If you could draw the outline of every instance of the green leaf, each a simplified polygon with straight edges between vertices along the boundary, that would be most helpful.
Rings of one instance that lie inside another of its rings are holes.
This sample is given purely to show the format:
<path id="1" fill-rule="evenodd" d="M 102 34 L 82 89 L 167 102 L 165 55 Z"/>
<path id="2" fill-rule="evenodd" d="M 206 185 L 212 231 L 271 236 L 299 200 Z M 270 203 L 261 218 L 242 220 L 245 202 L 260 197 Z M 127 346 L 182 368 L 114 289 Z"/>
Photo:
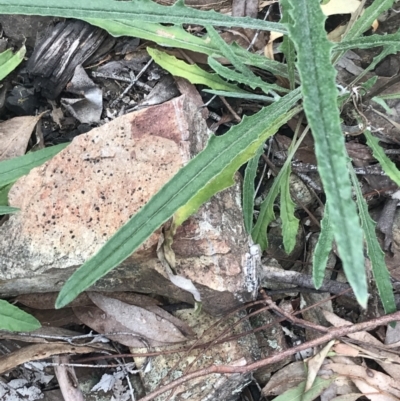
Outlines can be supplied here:
<path id="1" fill-rule="evenodd" d="M 268 226 L 271 222 L 275 220 L 274 205 L 276 199 L 278 195 L 281 188 L 281 183 L 283 179 L 285 174 L 285 170 L 289 168 L 290 163 L 285 162 L 284 166 L 281 169 L 277 177 L 274 178 L 273 183 L 270 189 L 269 189 L 267 197 L 264 200 L 261 205 L 260 210 L 257 221 L 252 231 L 252 237 L 254 242 L 260 245 L 261 250 L 265 250 L 268 246 L 268 242 L 266 234 Z"/>
<path id="2" fill-rule="evenodd" d="M 249 100 L 262 101 L 270 103 L 275 101 L 274 97 L 270 97 L 263 95 L 258 95 L 250 93 L 234 92 L 219 91 L 203 89 L 202 91 L 204 92 L 213 94 L 219 96 L 238 98 Z"/>
<path id="3" fill-rule="evenodd" d="M 213 27 L 208 25 L 206 28 L 209 36 L 219 49 L 218 53 L 222 53 L 222 55 L 232 63 L 237 72 L 231 70 L 223 66 L 215 60 L 209 58 L 209 65 L 218 73 L 228 80 L 233 80 L 241 83 L 245 83 L 254 89 L 257 87 L 261 88 L 267 94 L 272 90 L 282 91 L 283 88 L 277 85 L 264 82 L 261 78 L 253 73 L 245 64 L 240 57 L 238 57 L 234 49 L 238 45 L 234 44 L 229 46 L 220 36 Z M 213 61 L 214 66 L 218 67 L 221 72 L 214 68 L 210 61 Z M 289 91 L 285 90 L 283 91 L 287 92 Z"/>
<path id="4" fill-rule="evenodd" d="M 360 186 L 353 168 L 351 166 L 350 171 L 356 194 L 358 207 L 367 246 L 367 253 L 371 262 L 372 270 L 380 297 L 386 314 L 393 313 L 397 310 L 391 282 L 390 275 L 385 263 L 385 255 L 380 246 L 376 234 L 375 229 L 376 223 L 371 218 L 368 212 L 368 206 L 363 196 Z"/>
<path id="5" fill-rule="evenodd" d="M 262 144 L 257 151 L 255 155 L 248 163 L 246 167 L 243 184 L 242 195 L 243 202 L 242 209 L 243 207 L 244 224 L 247 231 L 250 235 L 253 227 L 254 197 L 255 199 L 255 180 L 258 167 L 259 159 L 263 152 L 264 144 Z"/>
<path id="6" fill-rule="evenodd" d="M 375 47 L 384 46 L 395 46 L 396 50 L 400 48 L 400 31 L 393 34 L 381 35 L 376 34 L 371 36 L 361 37 L 350 40 L 345 40 L 339 43 L 334 44 L 333 51 L 346 51 L 354 48 L 359 49 L 367 49 Z"/>
<path id="7" fill-rule="evenodd" d="M 32 331 L 37 329 L 41 327 L 40 323 L 37 319 L 25 312 L 11 304 L 3 300 L 0 300 L 0 330 L 4 330 L 16 332 L 23 332 Z"/>
<path id="8" fill-rule="evenodd" d="M 291 7 L 290 12 L 295 23 L 289 26 L 289 32 L 297 50 L 298 59 L 297 66 L 301 78 L 304 108 L 315 142 L 315 151 L 318 163 L 318 168 L 330 208 L 333 231 L 345 273 L 359 303 L 365 307 L 368 299 L 367 284 L 363 253 L 363 234 L 357 212 L 355 203 L 352 198 L 350 177 L 347 168 L 347 157 L 344 144 L 344 139 L 340 126 L 339 111 L 337 105 L 337 91 L 335 82 L 336 72 L 331 62 L 331 54 L 332 44 L 327 40 L 324 24 L 326 19 L 321 10 L 318 0 L 288 0 Z"/>
<path id="9" fill-rule="evenodd" d="M 221 56 L 218 47 L 207 34 L 202 37 L 195 36 L 188 33 L 181 27 L 175 26 L 166 26 L 154 23 L 138 24 L 137 21 L 121 20 L 117 21 L 98 19 L 85 18 L 85 20 L 93 25 L 100 27 L 106 30 L 113 36 L 128 36 L 137 37 L 152 41 L 160 45 L 186 49 L 206 54 L 210 56 Z M 250 53 L 245 49 L 236 46 L 230 45 L 237 56 L 247 65 L 251 65 L 270 72 L 275 75 L 286 77 L 288 76 L 288 70 L 286 65 L 277 61 L 268 59 L 261 55 Z"/>
<path id="10" fill-rule="evenodd" d="M 18 157 L 0 162 L 0 188 L 14 181 L 20 177 L 27 174 L 33 168 L 38 166 L 42 164 L 51 158 L 58 153 L 68 145 L 68 143 L 50 147 Z"/>
<path id="11" fill-rule="evenodd" d="M 282 229 L 284 249 L 287 254 L 290 254 L 293 250 L 296 244 L 296 242 L 299 224 L 299 220 L 295 217 L 294 213 L 295 209 L 295 204 L 291 198 L 290 189 L 290 178 L 291 170 L 290 166 L 284 172 L 280 186 L 280 215 L 282 222 Z"/>
<path id="12" fill-rule="evenodd" d="M 157 22 L 163 23 L 204 25 L 209 24 L 218 26 L 237 27 L 273 31 L 285 33 L 286 29 L 282 24 L 245 17 L 243 18 L 233 17 L 213 11 L 206 11 L 198 10 L 185 6 L 182 0 L 177 1 L 173 6 L 164 6 L 149 0 L 119 1 L 105 0 L 88 1 L 74 0 L 65 1 L 53 0 L 4 0 L 0 0 L 0 9 L 2 14 L 17 14 L 30 15 L 53 16 L 68 18 L 86 19 L 91 18 L 113 20 L 129 20 L 139 25 Z"/>
<path id="13" fill-rule="evenodd" d="M 315 250 L 313 256 L 313 280 L 315 288 L 319 289 L 323 283 L 325 276 L 325 272 L 330 252 L 331 251 L 334 238 L 329 210 L 328 201 L 325 205 L 324 215 L 321 221 L 321 230 Z"/>
<path id="14" fill-rule="evenodd" d="M 394 112 L 382 98 L 383 97 L 378 97 L 376 96 L 371 99 L 371 100 L 379 105 L 384 109 L 387 114 L 394 115 L 397 113 L 395 112 Z"/>
<path id="15" fill-rule="evenodd" d="M 285 57 L 288 68 L 288 73 L 291 91 L 295 88 L 295 63 L 296 57 L 295 48 L 292 41 L 288 35 L 285 35 L 282 44 L 280 48 L 283 53 Z M 288 12 L 288 8 L 289 6 L 287 0 L 281 0 L 282 10 L 282 17 L 281 22 L 291 24 L 293 22 L 289 13 Z"/>
<path id="16" fill-rule="evenodd" d="M 305 391 L 306 381 L 301 382 L 299 385 L 286 391 L 282 394 L 274 398 L 273 401 L 312 401 L 321 395 L 324 390 L 328 388 L 335 378 L 324 379 L 320 377 L 317 377 L 314 382 L 311 388 L 306 392 Z"/>
<path id="17" fill-rule="evenodd" d="M 275 84 L 269 84 L 262 81 L 260 77 L 256 77 L 257 79 L 248 78 L 244 75 L 226 67 L 221 64 L 213 58 L 209 57 L 208 59 L 208 63 L 211 68 L 226 79 L 238 82 L 239 83 L 247 85 L 253 89 L 255 89 L 258 87 L 268 94 L 271 90 L 283 92 L 288 92 L 288 90 Z"/>
<path id="18" fill-rule="evenodd" d="M 0 205 L 4 206 L 8 206 L 8 194 L 15 181 L 13 181 L 13 182 L 5 186 L 0 188 Z M 1 173 L 0 175 L 1 177 Z"/>
<path id="19" fill-rule="evenodd" d="M 6 206 L 0 206 L 0 215 L 3 215 L 15 213 L 19 211 L 20 209 L 12 207 Z"/>
<path id="20" fill-rule="evenodd" d="M 211 136 L 205 149 L 201 152 L 186 165 L 163 187 L 150 200 L 143 208 L 115 233 L 105 246 L 101 248 L 97 254 L 83 264 L 67 281 L 61 290 L 55 306 L 59 308 L 69 303 L 80 293 L 123 261 L 139 247 L 152 233 L 173 215 L 176 211 L 181 210 L 181 216 L 194 213 L 199 205 L 217 192 L 233 184 L 233 176 L 238 167 L 248 161 L 254 155 L 261 144 L 292 116 L 294 112 L 288 112 L 300 98 L 299 91 L 296 90 L 252 116 L 243 118 L 242 122 L 221 137 Z"/>
<path id="21" fill-rule="evenodd" d="M 0 80 L 4 79 L 7 75 L 13 71 L 22 61 L 26 52 L 25 46 L 23 46 L 14 54 L 10 48 L 0 54 Z"/>
<path id="22" fill-rule="evenodd" d="M 300 145 L 308 132 L 308 128 L 305 128 L 301 136 L 295 144 L 289 148 L 289 153 L 285 162 L 277 176 L 275 178 L 266 198 L 264 200 L 261 205 L 259 215 L 256 223 L 252 231 L 252 237 L 254 242 L 259 244 L 262 250 L 266 249 L 268 245 L 266 233 L 268 226 L 275 218 L 274 207 L 274 203 L 281 189 L 284 178 L 287 173 L 291 168 L 291 162 Z"/>
<path id="23" fill-rule="evenodd" d="M 388 158 L 384 151 L 379 144 L 379 140 L 372 135 L 370 131 L 366 130 L 364 134 L 367 140 L 367 145 L 372 149 L 373 155 L 379 162 L 382 168 L 388 177 L 392 180 L 400 187 L 400 172 L 397 168 L 395 164 Z"/>
<path id="24" fill-rule="evenodd" d="M 394 0 L 375 0 L 370 6 L 365 9 L 361 16 L 354 24 L 346 35 L 343 39 L 343 41 L 350 40 L 356 38 L 360 36 L 371 27 L 373 23 L 380 15 L 393 6 Z"/>
<path id="25" fill-rule="evenodd" d="M 173 75 L 185 78 L 194 84 L 202 84 L 216 90 L 232 91 L 237 92 L 242 91 L 236 85 L 227 83 L 216 74 L 209 73 L 202 69 L 196 65 L 190 65 L 174 57 L 155 49 L 147 48 L 148 53 L 154 60 L 158 64 Z"/>

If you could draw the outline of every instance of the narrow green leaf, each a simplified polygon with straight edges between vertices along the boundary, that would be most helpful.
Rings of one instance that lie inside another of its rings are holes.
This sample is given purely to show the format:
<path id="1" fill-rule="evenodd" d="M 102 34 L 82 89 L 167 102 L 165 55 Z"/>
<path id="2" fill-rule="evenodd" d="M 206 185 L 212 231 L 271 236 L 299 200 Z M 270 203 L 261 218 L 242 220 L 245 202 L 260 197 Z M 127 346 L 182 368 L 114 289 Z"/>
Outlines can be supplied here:
<path id="1" fill-rule="evenodd" d="M 164 46 L 182 48 L 206 54 L 210 56 L 222 56 L 217 46 L 208 35 L 201 37 L 195 36 L 188 33 L 181 27 L 175 26 L 166 26 L 154 23 L 138 24 L 136 20 L 122 20 L 116 21 L 101 19 L 84 18 L 85 20 L 93 25 L 100 27 L 106 30 L 113 36 L 129 36 L 143 38 Z M 277 61 L 268 59 L 261 55 L 253 53 L 249 53 L 247 50 L 237 46 L 230 45 L 237 56 L 247 65 L 251 65 L 270 72 L 275 75 L 286 77 L 288 76 L 288 70 L 286 65 Z"/>
<path id="2" fill-rule="evenodd" d="M 65 2 L 57 0 L 17 0 L 0 0 L 0 9 L 2 14 L 16 14 L 50 16 L 69 18 L 85 19 L 90 18 L 114 20 L 133 20 L 139 25 L 149 22 L 171 23 L 180 25 L 185 24 L 204 25 L 209 24 L 218 26 L 237 27 L 273 31 L 285 33 L 286 29 L 282 24 L 245 17 L 241 18 L 228 16 L 211 10 L 207 11 L 199 10 L 185 6 L 183 0 L 179 0 L 172 6 L 164 6 L 149 0 L 122 1 L 102 0 L 91 1 L 71 0 Z"/>
<path id="3" fill-rule="evenodd" d="M 369 130 L 365 130 L 364 134 L 367 140 L 367 145 L 372 149 L 373 155 L 379 162 L 386 175 L 398 185 L 400 186 L 400 172 L 397 168 L 395 164 L 388 158 L 384 151 L 379 144 L 379 140 L 373 136 Z"/>
<path id="4" fill-rule="evenodd" d="M 0 205 L 0 215 L 3 215 L 15 213 L 19 211 L 20 209 L 8 206 L 4 206 Z"/>
<path id="5" fill-rule="evenodd" d="M 370 6 L 366 8 L 359 19 L 357 20 L 343 39 L 344 41 L 354 39 L 360 36 L 371 27 L 373 23 L 380 15 L 393 6 L 394 0 L 375 0 Z"/>
<path id="6" fill-rule="evenodd" d="M 258 95 L 250 93 L 234 92 L 219 91 L 203 89 L 202 91 L 208 93 L 209 93 L 220 96 L 238 98 L 249 100 L 262 101 L 270 103 L 275 101 L 274 97 L 270 97 L 263 95 Z"/>
<path id="7" fill-rule="evenodd" d="M 285 35 L 282 44 L 280 48 L 283 53 L 285 57 L 288 68 L 288 72 L 291 91 L 295 88 L 295 63 L 296 57 L 295 48 L 292 41 L 288 35 Z M 282 10 L 282 17 L 281 22 L 285 24 L 287 23 L 289 24 L 293 23 L 290 15 L 288 11 L 289 6 L 287 0 L 281 0 Z"/>
<path id="8" fill-rule="evenodd" d="M 237 92 L 243 91 L 236 86 L 236 85 L 225 82 L 216 74 L 209 73 L 202 69 L 196 65 L 190 65 L 174 57 L 155 49 L 147 48 L 148 53 L 154 60 L 158 64 L 173 75 L 185 78 L 194 84 L 202 84 L 216 90 L 232 91 Z"/>
<path id="9" fill-rule="evenodd" d="M 25 312 L 11 304 L 3 300 L 0 300 L 0 330 L 5 330 L 15 332 L 23 332 L 32 331 L 37 329 L 41 327 L 40 323 L 37 319 Z"/>
<path id="10" fill-rule="evenodd" d="M 27 174 L 33 168 L 38 166 L 42 164 L 51 158 L 58 153 L 68 145 L 68 143 L 53 146 L 34 152 L 26 154 L 26 155 L 3 161 L 0 162 L 0 187 L 6 186 L 8 184 L 15 181 L 20 177 Z"/>
<path id="11" fill-rule="evenodd" d="M 243 200 L 242 202 L 243 204 L 242 209 L 243 207 L 244 224 L 247 231 L 250 235 L 253 227 L 254 197 L 255 199 L 255 180 L 258 167 L 259 159 L 263 152 L 264 144 L 262 144 L 257 151 L 255 155 L 248 163 L 246 167 L 243 184 L 242 195 Z"/>
<path id="12" fill-rule="evenodd" d="M 253 88 L 260 87 L 267 95 L 272 90 L 282 91 L 283 88 L 274 84 L 269 84 L 265 82 L 248 67 L 245 64 L 240 57 L 239 58 L 233 48 L 238 47 L 235 43 L 230 46 L 222 39 L 212 26 L 208 25 L 206 27 L 209 36 L 219 49 L 219 51 L 225 58 L 229 60 L 237 71 L 236 75 L 242 75 L 247 81 L 249 86 Z M 218 67 L 228 73 L 228 75 L 221 74 L 224 78 L 242 83 L 245 83 L 238 79 L 233 75 L 231 70 L 218 63 Z M 210 65 L 217 73 L 219 72 L 214 69 L 210 63 Z M 283 91 L 287 93 L 287 90 Z"/>
<path id="13" fill-rule="evenodd" d="M 383 100 L 387 100 L 400 99 L 400 94 L 398 91 L 397 93 L 387 94 L 383 94 L 379 95 L 379 98 Z M 372 100 L 375 99 L 374 97 Z"/>
<path id="14" fill-rule="evenodd" d="M 374 96 L 371 100 L 381 106 L 385 111 L 387 113 L 391 115 L 393 115 L 397 114 L 394 110 L 390 108 L 386 102 L 380 97 Z"/>
<path id="15" fill-rule="evenodd" d="M 291 116 L 288 112 L 300 98 L 299 90 L 296 90 L 251 117 L 245 117 L 240 124 L 232 128 L 228 133 L 219 137 L 211 136 L 205 149 L 194 158 L 185 166 L 163 187 L 150 200 L 143 208 L 124 225 L 117 232 L 97 254 L 87 261 L 69 278 L 61 290 L 55 306 L 59 308 L 69 303 L 80 293 L 119 264 L 131 254 L 160 226 L 171 217 L 176 211 L 189 204 L 191 211 L 187 210 L 183 213 L 195 212 L 199 202 L 203 201 L 213 195 L 219 190 L 227 187 L 233 183 L 233 174 L 237 170 L 239 162 L 243 164 L 253 157 L 262 142 L 282 125 Z M 191 201 L 196 197 L 196 202 Z"/>
<path id="16" fill-rule="evenodd" d="M 252 231 L 252 237 L 254 242 L 260 245 L 261 250 L 265 250 L 268 246 L 268 242 L 266 234 L 267 233 L 267 229 L 270 223 L 275 220 L 274 204 L 277 197 L 279 193 L 281 187 L 281 183 L 284 177 L 285 170 L 289 168 L 290 164 L 285 162 L 284 166 L 281 169 L 277 177 L 275 177 L 272 185 L 269 191 L 267 196 L 264 200 L 261 205 L 259 214 L 255 225 Z"/>
<path id="17" fill-rule="evenodd" d="M 372 270 L 380 297 L 386 314 L 392 313 L 397 310 L 391 282 L 390 275 L 385 263 L 385 255 L 380 246 L 377 238 L 375 229 L 376 223 L 373 221 L 368 212 L 368 206 L 363 196 L 360 186 L 353 168 L 350 167 L 351 176 L 356 194 L 358 207 L 367 246 L 367 253 L 371 262 Z"/>
<path id="18" fill-rule="evenodd" d="M 359 49 L 367 49 L 375 47 L 384 46 L 395 46 L 398 50 L 400 47 L 400 31 L 393 34 L 381 35 L 377 35 L 377 34 L 369 36 L 356 38 L 351 40 L 345 40 L 341 42 L 334 44 L 333 49 L 335 51 L 346 51 L 354 48 Z"/>
<path id="19" fill-rule="evenodd" d="M 22 61 L 26 52 L 25 46 L 23 46 L 14 54 L 11 49 L 5 51 L 0 54 L 0 80 L 4 79 L 7 75 L 13 71 Z"/>
<path id="20" fill-rule="evenodd" d="M 299 220 L 295 216 L 295 204 L 291 198 L 290 189 L 290 179 L 291 169 L 289 164 L 289 168 L 286 169 L 283 176 L 280 187 L 280 215 L 282 222 L 282 228 L 284 249 L 287 254 L 290 254 L 293 250 L 296 244 L 296 242 L 299 224 Z"/>
<path id="21" fill-rule="evenodd" d="M 295 144 L 289 148 L 289 154 L 277 177 L 276 176 L 266 198 L 264 200 L 261 205 L 259 215 L 256 223 L 252 231 L 252 237 L 254 242 L 259 244 L 262 250 L 266 249 L 268 245 L 266 233 L 269 225 L 275 218 L 274 207 L 274 203 L 281 189 L 283 179 L 291 167 L 291 162 L 295 154 L 308 132 L 308 128 L 306 128 L 301 135 L 301 136 Z"/>
<path id="22" fill-rule="evenodd" d="M 366 274 L 364 268 L 363 245 L 363 234 L 357 212 L 355 203 L 352 198 L 350 178 L 347 168 L 347 157 L 344 144 L 344 139 L 340 126 L 339 111 L 337 107 L 337 91 L 335 81 L 336 72 L 331 62 L 331 53 L 332 45 L 327 38 L 324 25 L 326 19 L 321 10 L 318 0 L 288 0 L 294 24 L 289 26 L 290 35 L 296 47 L 298 58 L 297 66 L 301 78 L 305 112 L 315 141 L 315 151 L 318 163 L 319 172 L 330 207 L 334 235 L 346 275 L 359 303 L 365 308 L 368 298 Z"/>
<path id="23" fill-rule="evenodd" d="M 9 184 L 5 186 L 0 188 L 0 205 L 4 206 L 8 206 L 8 194 L 15 181 L 14 181 Z M 1 173 L 0 176 L 1 178 Z"/>
<path id="24" fill-rule="evenodd" d="M 289 90 L 279 86 L 275 84 L 270 84 L 263 81 L 260 77 L 256 77 L 257 79 L 248 78 L 244 75 L 229 68 L 224 66 L 214 59 L 208 56 L 208 63 L 211 68 L 220 75 L 229 80 L 235 81 L 239 83 L 247 85 L 253 89 L 259 88 L 263 90 L 267 95 L 271 90 L 283 92 L 288 92 Z"/>
<path id="25" fill-rule="evenodd" d="M 315 250 L 313 256 L 313 280 L 315 288 L 319 289 L 323 283 L 325 276 L 325 272 L 330 252 L 332 248 L 334 238 L 331 221 L 329 210 L 328 201 L 325 205 L 324 215 L 321 221 L 321 230 Z"/>

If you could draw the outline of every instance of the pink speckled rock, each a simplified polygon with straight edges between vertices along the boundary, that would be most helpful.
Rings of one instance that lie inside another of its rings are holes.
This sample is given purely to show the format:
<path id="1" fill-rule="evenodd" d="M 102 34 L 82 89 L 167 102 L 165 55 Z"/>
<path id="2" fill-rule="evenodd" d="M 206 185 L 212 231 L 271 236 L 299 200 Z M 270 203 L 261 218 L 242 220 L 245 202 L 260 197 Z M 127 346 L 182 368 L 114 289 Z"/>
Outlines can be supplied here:
<path id="1" fill-rule="evenodd" d="M 10 205 L 22 209 L 0 228 L 0 295 L 6 295 L 57 290 L 74 270 L 90 257 L 185 164 L 204 147 L 208 137 L 206 125 L 195 104 L 188 96 L 182 96 L 163 104 L 125 115 L 74 139 L 70 145 L 51 160 L 18 181 L 11 190 L 9 196 Z M 254 296 L 255 286 L 255 272 L 254 259 L 250 256 L 248 239 L 242 221 L 239 184 L 214 197 L 206 204 L 178 230 L 173 247 L 177 257 L 177 272 L 192 280 L 202 295 L 204 308 L 211 312 L 218 313 Z M 129 258 L 118 268 L 96 283 L 94 288 L 105 290 L 127 290 L 164 295 L 191 302 L 191 295 L 170 284 L 156 255 L 157 231 Z"/>

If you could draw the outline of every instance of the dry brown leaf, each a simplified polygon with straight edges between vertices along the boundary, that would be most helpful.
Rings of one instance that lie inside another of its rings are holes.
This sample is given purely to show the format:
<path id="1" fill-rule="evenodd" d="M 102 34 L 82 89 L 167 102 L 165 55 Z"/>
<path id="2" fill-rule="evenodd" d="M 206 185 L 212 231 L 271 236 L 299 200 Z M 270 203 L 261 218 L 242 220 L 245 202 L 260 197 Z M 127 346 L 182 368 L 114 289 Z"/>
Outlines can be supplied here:
<path id="1" fill-rule="evenodd" d="M 91 299 L 98 307 L 111 316 L 118 322 L 122 324 L 134 332 L 147 339 L 155 340 L 166 343 L 172 343 L 185 341 L 186 337 L 179 331 L 175 324 L 174 324 L 157 314 L 137 306 L 127 304 L 115 299 L 107 297 L 97 293 L 87 293 Z"/>
<path id="2" fill-rule="evenodd" d="M 28 116 L 16 117 L 0 123 L 0 160 L 5 160 L 24 155 L 30 138 L 35 127 L 42 115 L 36 116 Z"/>
<path id="3" fill-rule="evenodd" d="M 296 386 L 302 382 L 306 379 L 306 371 L 305 364 L 303 361 L 300 361 L 289 364 L 278 371 L 274 374 L 266 385 L 262 390 L 262 393 L 265 397 L 273 395 L 278 395 L 283 393 L 287 390 Z"/>
<path id="4" fill-rule="evenodd" d="M 335 340 L 331 340 L 320 352 L 313 357 L 308 360 L 307 365 L 308 367 L 306 384 L 305 388 L 305 392 L 309 390 L 312 386 L 323 363 L 328 353 L 335 342 Z"/>
<path id="5" fill-rule="evenodd" d="M 48 343 L 44 344 L 38 344 L 27 346 L 4 356 L 0 357 L 0 375 L 24 363 L 44 359 L 54 355 L 67 354 L 82 354 L 94 352 L 97 349 L 106 347 L 104 345 L 94 344 L 91 346 L 80 346 L 63 343 Z"/>
<path id="6" fill-rule="evenodd" d="M 362 392 L 370 399 L 376 401 L 384 400 L 386 396 L 390 396 L 388 399 L 392 400 L 393 396 L 399 398 L 400 396 L 400 383 L 389 376 L 385 374 L 372 369 L 354 364 L 334 363 L 329 363 L 324 367 L 340 375 L 349 377 L 360 390 Z M 372 394 L 370 393 L 376 393 L 376 396 Z M 379 397 L 384 397 L 383 399 Z"/>
<path id="7" fill-rule="evenodd" d="M 386 351 L 381 349 L 368 348 L 367 346 L 353 346 L 361 350 L 366 355 L 375 360 L 383 369 L 395 379 L 400 380 L 400 371 L 399 367 L 400 361 L 400 356 L 393 353 L 388 349 Z M 352 339 L 360 342 L 378 346 L 380 347 L 384 347 L 384 345 L 372 335 L 366 332 L 359 332 L 346 335 Z M 327 320 L 336 327 L 348 325 L 351 325 L 351 323 L 330 312 L 324 311 L 324 315 Z"/>
<path id="8" fill-rule="evenodd" d="M 347 344 L 339 343 L 333 347 L 333 351 L 338 354 L 342 356 L 355 357 L 359 356 L 359 351 L 352 346 Z"/>
<path id="9" fill-rule="evenodd" d="M 152 340 L 146 339 L 142 336 L 137 334 L 137 332 L 127 327 L 96 306 L 86 306 L 80 307 L 78 306 L 73 308 L 74 313 L 81 322 L 99 333 L 103 334 L 112 341 L 115 341 L 132 348 L 144 348 L 147 346 L 163 346 L 168 344 Z M 123 334 L 111 335 L 107 333 L 129 333 L 127 334 Z"/>

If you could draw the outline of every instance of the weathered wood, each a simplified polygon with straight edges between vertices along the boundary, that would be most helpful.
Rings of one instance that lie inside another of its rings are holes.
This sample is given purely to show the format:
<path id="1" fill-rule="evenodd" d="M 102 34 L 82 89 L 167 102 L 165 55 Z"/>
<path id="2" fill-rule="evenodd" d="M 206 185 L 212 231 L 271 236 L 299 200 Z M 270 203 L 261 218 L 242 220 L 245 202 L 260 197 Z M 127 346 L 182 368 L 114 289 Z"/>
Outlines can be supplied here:
<path id="1" fill-rule="evenodd" d="M 33 77 L 35 87 L 41 90 L 43 95 L 50 99 L 56 99 L 68 82 L 72 77 L 77 66 L 83 63 L 108 41 L 108 48 L 116 41 L 107 32 L 97 27 L 92 26 L 85 22 L 78 20 L 67 20 L 56 25 L 47 31 L 40 43 L 35 48 L 33 53 L 28 62 L 27 67 L 28 73 Z"/>

